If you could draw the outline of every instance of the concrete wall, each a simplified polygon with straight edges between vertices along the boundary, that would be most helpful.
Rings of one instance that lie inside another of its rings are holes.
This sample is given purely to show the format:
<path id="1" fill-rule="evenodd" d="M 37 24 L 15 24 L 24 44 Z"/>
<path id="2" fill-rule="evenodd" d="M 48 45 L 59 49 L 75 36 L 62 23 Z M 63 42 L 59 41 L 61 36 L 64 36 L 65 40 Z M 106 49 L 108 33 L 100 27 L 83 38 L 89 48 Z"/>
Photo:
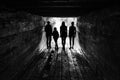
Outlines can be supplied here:
<path id="1" fill-rule="evenodd" d="M 41 39 L 42 27 L 41 23 L 42 19 L 40 16 L 33 15 L 28 13 L 20 12 L 16 13 L 0 13 L 0 69 L 1 77 L 0 79 L 6 80 L 9 79 L 9 80 L 13 78 L 13 76 L 15 76 L 17 72 L 24 70 L 25 68 L 28 64 L 28 62 L 35 53 L 34 52 L 36 48 L 39 44 Z"/>
<path id="2" fill-rule="evenodd" d="M 108 9 L 102 10 L 98 12 L 94 12 L 86 16 L 84 16 L 80 17 L 78 21 L 79 21 L 79 31 L 80 29 L 79 37 L 80 43 L 84 50 L 85 50 L 86 54 L 96 56 L 100 61 L 101 59 L 101 63 L 106 66 L 105 64 L 107 64 L 107 68 L 111 68 L 108 71 L 109 74 L 113 74 L 114 73 L 116 77 L 117 73 L 118 75 L 120 71 L 120 62 L 119 64 L 120 58 L 120 34 L 119 36 L 120 32 L 120 14 L 119 10 L 118 10 L 115 8 L 111 9 Z M 109 75 L 108 75 L 109 77 L 111 76 Z M 115 80 L 117 80 L 116 78 Z"/>

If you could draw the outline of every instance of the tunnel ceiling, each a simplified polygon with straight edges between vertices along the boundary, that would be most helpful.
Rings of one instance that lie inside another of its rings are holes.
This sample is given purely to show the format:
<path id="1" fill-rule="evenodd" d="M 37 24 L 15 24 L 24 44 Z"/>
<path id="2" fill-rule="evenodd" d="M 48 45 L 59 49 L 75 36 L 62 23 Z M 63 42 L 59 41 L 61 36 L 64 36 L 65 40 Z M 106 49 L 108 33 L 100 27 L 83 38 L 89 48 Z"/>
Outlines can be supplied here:
<path id="1" fill-rule="evenodd" d="M 118 2 L 118 0 L 111 0 L 113 1 L 107 0 L 50 0 L 52 1 L 46 0 L 31 0 L 27 1 L 29 0 L 20 1 L 16 0 L 17 1 L 10 1 L 4 0 L 4 2 L 1 2 L 1 6 L 0 7 L 1 11 L 11 11 L 9 12 L 13 11 L 11 12 L 22 11 L 29 12 L 35 14 L 37 14 L 43 16 L 78 16 L 82 15 L 87 14 L 93 11 L 98 11 L 102 9 L 107 8 L 114 6 L 119 5 Z"/>

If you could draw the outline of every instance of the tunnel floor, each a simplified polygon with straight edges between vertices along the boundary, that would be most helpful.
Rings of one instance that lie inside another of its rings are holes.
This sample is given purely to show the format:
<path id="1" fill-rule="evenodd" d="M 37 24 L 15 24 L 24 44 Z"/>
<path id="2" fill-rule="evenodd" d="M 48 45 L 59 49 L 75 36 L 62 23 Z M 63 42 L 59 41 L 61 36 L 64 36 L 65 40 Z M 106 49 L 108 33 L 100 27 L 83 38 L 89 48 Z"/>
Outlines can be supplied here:
<path id="1" fill-rule="evenodd" d="M 3 72 L 1 76 L 2 76 L 3 79 L 1 80 L 8 80 L 6 79 L 13 80 L 112 80 L 111 77 L 113 77 L 115 74 L 111 73 L 112 71 L 110 67 L 103 61 L 102 60 L 99 56 L 93 55 L 91 52 L 90 54 L 86 53 L 82 47 L 81 46 L 79 50 L 75 48 L 73 49 L 69 49 L 69 47 L 66 47 L 65 52 L 60 46 L 58 50 L 55 50 L 53 46 L 51 49 L 46 49 L 45 45 L 45 41 L 43 44 L 42 42 L 42 46 L 38 46 L 37 49 L 36 46 L 33 46 L 35 49 L 31 54 L 23 54 L 20 56 L 18 56 L 22 58 L 18 58 L 18 61 L 14 61 L 16 58 L 12 60 L 17 64 L 5 67 Z M 18 68 L 17 70 L 17 68 L 19 64 L 22 65 L 20 69 Z M 44 33 L 43 36 L 44 38 Z M 31 51 L 30 49 L 29 51 Z M 111 76 L 112 74 L 113 76 Z M 45 47 L 42 47 L 43 46 Z M 25 57 L 26 56 L 28 57 Z"/>
<path id="2" fill-rule="evenodd" d="M 54 49 L 53 44 L 51 49 L 46 49 L 46 43 L 45 34 L 43 31 L 42 38 L 40 45 L 39 45 L 36 49 L 33 54 L 34 55 L 29 56 L 26 60 L 27 67 L 25 69 L 21 70 L 17 73 L 15 75 L 13 78 L 13 79 L 18 80 L 108 80 L 112 79 L 110 78 L 108 73 L 111 72 L 112 72 L 106 65 L 102 60 L 100 60 L 99 56 L 96 56 L 90 53 L 91 54 L 86 54 L 86 53 L 80 45 L 79 42 L 78 37 L 78 33 L 77 35 L 77 39 L 76 37 L 75 42 L 74 49 L 69 49 L 68 45 L 64 51 L 61 46 L 59 46 L 59 49 L 57 50 Z M 60 44 L 58 42 L 58 45 L 60 45 Z"/>
<path id="3" fill-rule="evenodd" d="M 91 55 L 87 55 L 82 51 L 81 53 L 83 54 L 78 53 L 75 49 L 71 49 L 71 50 L 67 48 L 66 49 L 64 52 L 61 47 L 60 49 L 59 47 L 58 51 L 56 51 L 52 48 L 53 49 L 45 49 L 41 52 L 40 53 L 37 49 L 31 59 L 28 63 L 26 68 L 22 70 L 21 70 L 13 76 L 13 80 L 107 80 L 104 78 L 106 78 L 104 74 L 106 74 L 106 70 L 103 69 L 102 63 L 99 62 L 96 58 Z"/>
<path id="4" fill-rule="evenodd" d="M 25 51 L 29 51 L 24 54 L 21 53 L 21 55 L 12 59 L 10 65 L 9 64 L 4 67 L 1 68 L 5 70 L 2 70 L 1 79 L 4 80 L 42 80 L 112 80 L 116 77 L 113 77 L 116 75 L 109 66 L 109 64 L 106 64 L 104 60 L 95 54 L 97 54 L 98 53 L 90 52 L 92 53 L 87 53 L 81 46 L 78 42 L 79 42 L 77 33 L 77 39 L 76 37 L 75 42 L 74 49 L 69 49 L 69 47 L 66 47 L 65 52 L 60 46 L 58 50 L 55 50 L 53 46 L 51 49 L 46 49 L 45 33 L 43 31 L 42 38 L 42 39 L 39 46 L 37 43 L 38 47 L 32 45 L 34 44 L 28 44 L 33 46 L 29 49 L 25 48 Z M 2 59 L 3 62 L 6 57 Z M 17 58 L 17 62 L 16 60 Z M 12 63 L 13 61 L 13 65 Z M 116 78 L 115 80 L 117 80 Z M 32 49 L 33 48 L 35 49 Z M 8 57 L 9 59 L 9 56 Z"/>

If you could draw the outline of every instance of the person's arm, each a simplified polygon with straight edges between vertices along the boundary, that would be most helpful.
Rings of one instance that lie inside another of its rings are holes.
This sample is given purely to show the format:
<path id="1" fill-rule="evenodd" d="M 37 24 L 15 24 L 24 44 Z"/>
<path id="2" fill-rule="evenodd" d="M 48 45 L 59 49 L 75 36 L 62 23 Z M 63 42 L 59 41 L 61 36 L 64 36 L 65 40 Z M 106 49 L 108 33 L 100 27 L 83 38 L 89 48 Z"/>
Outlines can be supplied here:
<path id="1" fill-rule="evenodd" d="M 51 30 L 53 33 L 52 27 L 50 24 Z"/>
<path id="2" fill-rule="evenodd" d="M 59 38 L 59 34 L 57 30 L 57 32 Z"/>
<path id="3" fill-rule="evenodd" d="M 75 29 L 75 34 L 76 32 L 76 27 Z"/>
<path id="4" fill-rule="evenodd" d="M 44 30 L 46 33 L 46 27 L 45 25 Z"/>
<path id="5" fill-rule="evenodd" d="M 53 36 L 54 32 L 54 30 L 51 35 Z"/>
<path id="6" fill-rule="evenodd" d="M 65 31 L 67 34 L 67 25 Z"/>
<path id="7" fill-rule="evenodd" d="M 66 37 L 69 36 L 67 30 L 67 25 L 66 28 Z"/>
<path id="8" fill-rule="evenodd" d="M 69 34 L 70 36 L 70 31 L 71 25 L 69 28 Z"/>
<path id="9" fill-rule="evenodd" d="M 60 37 L 62 33 L 61 29 L 61 25 L 60 27 Z"/>
<path id="10" fill-rule="evenodd" d="M 76 29 L 75 27 L 74 33 L 76 36 Z"/>

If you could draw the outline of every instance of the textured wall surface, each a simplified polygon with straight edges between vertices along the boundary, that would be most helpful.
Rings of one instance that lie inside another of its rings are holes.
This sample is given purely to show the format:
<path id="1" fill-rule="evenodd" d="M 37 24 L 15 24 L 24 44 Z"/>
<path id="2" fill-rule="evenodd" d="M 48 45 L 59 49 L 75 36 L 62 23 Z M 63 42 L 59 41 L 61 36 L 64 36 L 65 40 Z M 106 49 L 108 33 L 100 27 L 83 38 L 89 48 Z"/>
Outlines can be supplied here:
<path id="1" fill-rule="evenodd" d="M 0 79 L 5 80 L 9 79 L 9 80 L 13 78 L 16 74 L 18 72 L 24 69 L 28 65 L 27 60 L 29 61 L 28 57 L 31 58 L 29 57 L 35 54 L 33 53 L 40 42 L 41 38 L 41 33 L 42 25 L 40 25 L 41 19 L 41 17 L 37 16 L 37 19 L 35 15 L 30 15 L 27 13 L 1 13 L 0 16 L 0 72 L 1 74 Z"/>
<path id="2" fill-rule="evenodd" d="M 120 56 L 119 52 L 120 54 L 119 48 L 120 50 L 120 35 L 119 37 L 120 31 L 120 22 L 119 24 L 120 20 L 120 13 L 118 9 L 105 9 L 98 12 L 99 13 L 94 12 L 87 16 L 86 16 L 79 18 L 79 29 L 80 31 L 79 36 L 80 42 L 85 51 L 89 54 L 91 54 L 97 57 L 101 60 L 101 63 L 106 64 L 108 65 L 105 67 L 109 67 L 109 68 L 105 69 L 107 72 L 107 69 L 108 69 L 108 75 L 106 76 L 110 77 L 110 74 L 114 79 L 114 75 L 115 76 L 117 76 L 117 73 L 118 75 L 120 71 L 119 66 L 120 68 L 119 59 L 120 61 Z M 118 78 L 115 78 L 115 80 L 116 79 Z"/>

